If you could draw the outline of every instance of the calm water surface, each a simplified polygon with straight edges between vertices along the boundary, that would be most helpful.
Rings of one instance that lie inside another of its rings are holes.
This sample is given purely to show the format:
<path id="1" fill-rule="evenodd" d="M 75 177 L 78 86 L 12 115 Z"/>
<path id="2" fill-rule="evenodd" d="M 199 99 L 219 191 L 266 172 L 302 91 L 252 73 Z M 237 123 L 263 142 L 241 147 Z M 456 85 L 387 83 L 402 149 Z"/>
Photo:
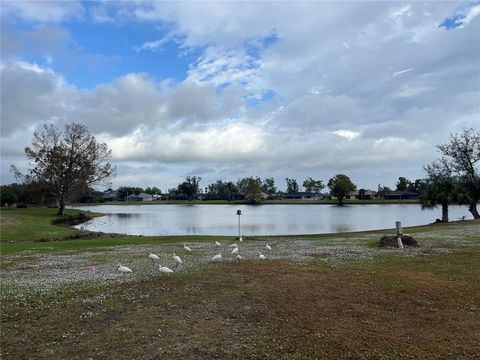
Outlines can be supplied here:
<path id="1" fill-rule="evenodd" d="M 401 221 L 403 226 L 412 226 L 430 223 L 441 216 L 441 210 L 422 211 L 420 205 L 413 204 L 403 205 L 387 204 L 389 205 L 349 205 L 341 207 L 334 205 L 262 205 L 258 206 L 240 205 L 111 205 L 79 206 L 75 208 L 108 214 L 76 227 L 88 230 L 112 233 L 123 233 L 131 235 L 238 235 L 238 217 L 235 212 L 241 209 L 241 233 L 247 235 L 284 235 L 329 233 L 393 228 L 396 221 Z M 462 216 L 471 217 L 466 206 L 450 206 L 450 220 L 456 220 Z"/>

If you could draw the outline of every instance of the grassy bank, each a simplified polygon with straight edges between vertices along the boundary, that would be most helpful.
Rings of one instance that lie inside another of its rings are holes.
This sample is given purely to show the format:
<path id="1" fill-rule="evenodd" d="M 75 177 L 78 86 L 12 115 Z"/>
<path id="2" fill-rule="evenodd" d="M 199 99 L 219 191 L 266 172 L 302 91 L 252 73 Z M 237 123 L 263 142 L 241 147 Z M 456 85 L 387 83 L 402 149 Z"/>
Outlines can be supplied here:
<path id="1" fill-rule="evenodd" d="M 229 255 L 232 238 L 188 237 L 193 253 L 183 250 L 182 237 L 134 237 L 39 243 L 31 241 L 1 246 L 42 246 L 2 254 L 0 265 L 2 280 L 0 312 L 2 324 L 0 346 L 3 359 L 81 359 L 90 358 L 121 359 L 141 358 L 196 359 L 220 358 L 247 359 L 474 359 L 480 356 L 480 221 L 464 221 L 453 223 L 412 228 L 406 230 L 418 240 L 420 248 L 380 250 L 377 243 L 384 231 L 324 235 L 275 237 L 248 239 L 239 245 L 245 260 L 237 261 Z M 181 254 L 185 264 L 169 276 L 160 276 L 155 265 L 147 256 L 150 251 L 158 253 L 161 263 L 172 267 L 172 253 Z M 132 268 L 134 272 L 125 277 L 114 270 L 119 262 Z M 224 261 L 216 263 L 210 261 L 212 255 L 220 251 L 224 254 Z M 258 261 L 259 249 L 267 254 L 267 261 Z M 267 253 L 264 246 L 267 240 L 274 250 Z M 216 240 L 223 242 L 221 247 L 212 244 Z"/>

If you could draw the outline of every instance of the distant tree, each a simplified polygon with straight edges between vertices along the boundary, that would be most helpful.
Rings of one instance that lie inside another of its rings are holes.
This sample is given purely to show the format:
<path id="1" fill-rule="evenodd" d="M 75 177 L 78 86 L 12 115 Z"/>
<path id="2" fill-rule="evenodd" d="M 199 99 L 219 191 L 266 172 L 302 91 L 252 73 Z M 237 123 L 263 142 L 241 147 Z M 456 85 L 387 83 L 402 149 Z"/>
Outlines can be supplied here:
<path id="1" fill-rule="evenodd" d="M 247 178 L 242 178 L 237 181 L 237 186 L 240 192 L 244 193 L 246 197 L 249 201 L 253 203 L 257 203 L 261 201 L 262 197 L 261 198 L 262 190 L 262 182 L 260 178 L 256 177 L 249 177 Z"/>
<path id="2" fill-rule="evenodd" d="M 384 199 L 386 194 L 387 194 L 393 191 L 387 186 L 382 186 L 379 184 L 377 189 L 378 195 L 379 197 Z"/>
<path id="3" fill-rule="evenodd" d="M 139 187 L 132 187 L 122 186 L 117 189 L 118 198 L 122 200 L 125 200 L 128 196 L 133 195 L 138 195 L 143 192 L 145 192 L 143 188 Z"/>
<path id="4" fill-rule="evenodd" d="M 307 191 L 308 192 L 319 193 L 325 186 L 321 180 L 315 180 L 310 177 L 303 182 L 303 186 L 306 192 Z"/>
<path id="5" fill-rule="evenodd" d="M 424 185 L 424 179 L 417 179 L 413 182 L 409 182 L 409 184 L 407 190 L 407 191 L 416 192 L 421 192 L 422 189 Z"/>
<path id="6" fill-rule="evenodd" d="M 444 167 L 460 178 L 461 184 L 464 188 L 466 201 L 469 206 L 469 210 L 475 219 L 479 219 L 480 215 L 477 209 L 477 204 L 480 200 L 480 171 L 479 167 L 480 161 L 480 132 L 476 132 L 473 128 L 463 130 L 463 132 L 450 135 L 450 142 L 437 145 L 437 149 L 441 152 L 442 156 L 440 161 Z"/>
<path id="7" fill-rule="evenodd" d="M 275 196 L 276 192 L 277 194 L 277 189 L 275 185 L 275 182 L 273 177 L 269 178 L 265 178 L 262 183 L 262 191 L 267 194 L 271 197 Z"/>
<path id="8" fill-rule="evenodd" d="M 186 177 L 186 181 L 178 185 L 177 190 L 178 193 L 187 196 L 189 200 L 191 200 L 195 198 L 195 197 L 199 192 L 200 188 L 199 184 L 201 180 L 201 177 L 191 176 Z"/>
<path id="9" fill-rule="evenodd" d="M 398 181 L 396 184 L 396 191 L 403 191 L 401 192 L 407 191 L 409 186 L 411 183 L 407 178 L 403 177 L 399 177 Z"/>
<path id="10" fill-rule="evenodd" d="M 156 194 L 160 195 L 162 193 L 160 189 L 159 188 L 154 186 L 155 187 L 148 187 L 143 191 L 146 193 L 152 195 L 158 195 Z"/>
<path id="11" fill-rule="evenodd" d="M 220 180 L 215 181 L 217 182 L 211 184 L 206 188 L 206 192 L 208 196 L 212 198 L 229 199 L 236 193 L 238 192 L 238 188 L 237 187 L 234 183 L 230 181 L 228 182 L 224 182 Z"/>
<path id="12" fill-rule="evenodd" d="M 449 222 L 449 205 L 461 202 L 464 195 L 461 190 L 461 187 L 458 178 L 453 177 L 450 170 L 437 161 L 424 167 L 427 174 L 424 187 L 421 194 L 420 199 L 422 210 L 435 208 L 440 205 L 442 209 L 442 222 Z"/>
<path id="13" fill-rule="evenodd" d="M 52 125 L 44 125 L 42 130 L 34 132 L 31 146 L 24 149 L 27 157 L 33 164 L 28 175 L 30 179 L 48 184 L 49 192 L 55 196 L 59 205 L 58 215 L 64 215 L 66 203 L 71 195 L 85 189 L 89 186 L 105 182 L 113 175 L 115 170 L 109 162 L 111 153 L 106 144 L 97 142 L 95 138 L 89 132 L 86 126 L 74 123 L 65 126 L 63 134 Z M 15 174 L 20 175 L 17 169 L 13 168 Z"/>
<path id="14" fill-rule="evenodd" d="M 294 179 L 289 178 L 285 178 L 285 180 L 287 184 L 287 193 L 290 193 L 288 194 L 299 192 L 299 187 L 297 181 Z"/>
<path id="15" fill-rule="evenodd" d="M 329 180 L 328 185 L 332 195 L 336 197 L 340 206 L 343 205 L 343 199 L 351 192 L 356 190 L 356 187 L 348 176 L 343 174 L 338 174 Z"/>

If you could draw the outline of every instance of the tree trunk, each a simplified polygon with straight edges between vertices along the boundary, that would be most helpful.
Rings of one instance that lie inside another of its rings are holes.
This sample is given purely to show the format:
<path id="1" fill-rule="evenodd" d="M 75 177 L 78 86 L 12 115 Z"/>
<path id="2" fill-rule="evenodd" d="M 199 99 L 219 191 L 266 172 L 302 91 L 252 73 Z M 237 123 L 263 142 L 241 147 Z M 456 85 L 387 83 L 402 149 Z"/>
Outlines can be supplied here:
<path id="1" fill-rule="evenodd" d="M 59 211 L 58 209 L 57 215 L 64 216 L 65 214 L 65 195 L 62 194 L 60 197 L 59 202 Z"/>
<path id="2" fill-rule="evenodd" d="M 448 204 L 444 204 L 446 203 L 442 204 L 442 222 L 447 222 L 449 221 L 448 212 Z"/>
<path id="3" fill-rule="evenodd" d="M 473 216 L 474 219 L 480 219 L 480 215 L 477 209 L 477 204 L 475 203 L 471 203 L 469 207 L 469 210 Z"/>
<path id="4" fill-rule="evenodd" d="M 343 197 L 338 197 L 338 204 L 339 206 L 343 206 Z"/>

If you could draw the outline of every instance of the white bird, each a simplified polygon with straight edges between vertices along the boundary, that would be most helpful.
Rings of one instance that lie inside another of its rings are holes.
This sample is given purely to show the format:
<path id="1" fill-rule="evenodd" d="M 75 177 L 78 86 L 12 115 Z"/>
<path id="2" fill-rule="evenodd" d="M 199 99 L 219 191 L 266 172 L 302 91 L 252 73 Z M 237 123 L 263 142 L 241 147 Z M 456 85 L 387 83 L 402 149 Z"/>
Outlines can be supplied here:
<path id="1" fill-rule="evenodd" d="M 261 253 L 259 253 L 259 259 L 264 260 L 266 259 L 265 255 L 264 255 Z"/>
<path id="2" fill-rule="evenodd" d="M 266 249 L 268 250 L 272 250 L 271 246 L 267 243 L 266 245 Z"/>
<path id="3" fill-rule="evenodd" d="M 241 260 L 242 258 L 243 257 L 239 254 L 237 254 L 236 257 L 236 259 Z"/>
<path id="4" fill-rule="evenodd" d="M 233 254 L 237 254 L 239 252 L 239 248 L 237 247 L 233 248 L 233 249 L 231 253 L 233 256 Z"/>
<path id="5" fill-rule="evenodd" d="M 192 251 L 190 247 L 185 244 L 184 245 L 184 249 L 190 252 Z"/>
<path id="6" fill-rule="evenodd" d="M 235 244 L 231 244 L 230 247 L 238 247 L 237 243 L 233 243 Z"/>
<path id="7" fill-rule="evenodd" d="M 163 273 L 167 274 L 169 273 L 173 273 L 173 269 L 172 271 L 170 268 L 160 265 L 158 265 L 159 269 L 160 272 Z"/>
<path id="8" fill-rule="evenodd" d="M 176 263 L 176 265 L 177 267 L 182 264 L 183 264 L 181 258 L 177 255 L 173 254 L 173 258 Z"/>
<path id="9" fill-rule="evenodd" d="M 118 268 L 116 269 L 122 273 L 132 273 L 132 270 L 129 268 L 125 266 L 123 266 L 119 264 Z"/>
<path id="10" fill-rule="evenodd" d="M 217 246 L 221 246 L 221 243 L 217 241 L 215 241 L 215 245 Z"/>
<path id="11" fill-rule="evenodd" d="M 241 242 L 243 242 L 243 239 L 241 235 L 239 238 L 240 243 Z"/>
<path id="12" fill-rule="evenodd" d="M 159 258 L 156 254 L 152 253 L 151 252 L 148 256 L 150 259 L 155 260 L 159 260 Z"/>
<path id="13" fill-rule="evenodd" d="M 212 257 L 212 261 L 218 261 L 222 259 L 222 257 L 221 253 L 218 254 Z"/>

